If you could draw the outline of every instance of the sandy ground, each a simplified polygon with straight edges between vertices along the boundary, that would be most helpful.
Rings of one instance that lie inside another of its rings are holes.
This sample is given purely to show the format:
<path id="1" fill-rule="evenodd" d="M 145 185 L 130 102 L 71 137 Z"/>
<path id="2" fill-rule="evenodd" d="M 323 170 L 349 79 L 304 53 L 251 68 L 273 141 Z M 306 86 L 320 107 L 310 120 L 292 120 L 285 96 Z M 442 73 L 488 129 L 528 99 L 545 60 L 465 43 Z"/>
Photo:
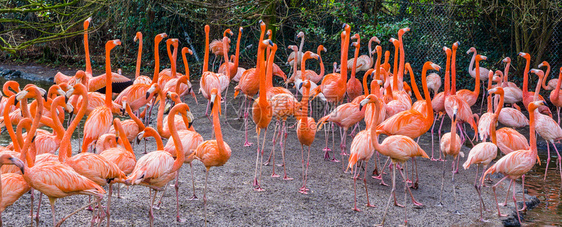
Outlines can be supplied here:
<path id="1" fill-rule="evenodd" d="M 366 207 L 365 187 L 362 181 L 358 181 L 357 189 L 358 197 L 358 206 L 363 212 L 353 212 L 353 180 L 351 174 L 342 172 L 342 163 L 323 161 L 324 133 L 318 133 L 312 146 L 308 182 L 310 193 L 305 196 L 297 191 L 302 185 L 300 144 L 293 129 L 289 129 L 286 146 L 286 162 L 287 174 L 295 180 L 288 181 L 282 180 L 283 172 L 282 166 L 274 168 L 281 178 L 271 178 L 272 165 L 263 167 L 262 185 L 266 190 L 262 192 L 254 192 L 252 185 L 256 153 L 256 146 L 244 147 L 244 131 L 239 130 L 240 120 L 232 119 L 227 123 L 224 114 L 221 118 L 223 137 L 232 149 L 232 156 L 224 166 L 211 169 L 209 177 L 208 204 L 208 224 L 212 226 L 248 226 L 259 225 L 268 226 L 295 225 L 330 226 L 373 225 L 381 222 L 384 210 L 391 188 L 379 184 L 379 180 L 370 177 L 374 167 L 374 158 L 367 167 L 367 185 L 371 202 L 375 207 Z M 479 222 L 479 206 L 477 194 L 473 186 L 476 168 L 472 167 L 468 170 L 460 169 L 455 176 L 458 208 L 460 215 L 455 214 L 451 175 L 451 158 L 448 158 L 443 197 L 444 207 L 438 206 L 441 183 L 442 162 L 418 159 L 419 175 L 419 189 L 411 191 L 415 198 L 425 205 L 421 208 L 414 208 L 408 196 L 404 202 L 404 182 L 397 172 L 396 190 L 398 201 L 406 205 L 406 209 L 390 205 L 386 222 L 390 226 L 404 224 L 404 214 L 408 216 L 408 224 L 416 226 L 461 226 L 476 225 L 495 226 L 502 225 L 502 220 L 497 215 L 493 194 L 490 187 L 483 188 L 483 197 L 486 207 L 491 210 L 483 213 L 487 223 Z M 188 225 L 204 225 L 203 194 L 205 175 L 205 167 L 199 162 L 194 160 L 195 181 L 196 193 L 200 200 L 189 200 L 191 193 L 191 186 L 189 166 L 185 165 L 181 168 L 180 183 L 180 213 L 187 222 L 180 224 L 175 221 L 175 195 L 172 186 L 166 192 L 160 209 L 155 211 L 155 226 Z M 111 226 L 147 226 L 149 205 L 148 189 L 140 185 L 121 189 L 121 199 L 113 197 L 111 209 Z M 26 194 L 2 213 L 5 226 L 30 226 L 29 209 L 30 194 Z M 194 128 L 206 139 L 211 139 L 212 126 L 204 115 L 206 100 L 198 94 L 199 104 L 197 106 L 191 97 L 184 98 L 196 118 Z M 88 202 L 87 196 L 73 196 L 57 200 L 56 205 L 57 219 Z M 82 211 L 65 221 L 64 226 L 81 226 L 88 225 L 91 218 L 91 211 Z M 50 226 L 52 221 L 48 199 L 44 196 L 40 214 L 39 226 Z M 418 143 L 431 157 L 431 135 L 427 132 Z M 508 180 L 498 187 L 498 200 L 505 199 Z M 269 129 L 265 155 L 269 155 L 274 123 Z M 142 142 L 134 147 L 137 158 L 141 158 L 144 147 Z M 512 213 L 513 204 L 510 198 L 507 208 L 501 207 L 502 213 Z M 156 149 L 154 140 L 148 140 L 147 145 L 148 152 Z M 276 163 L 282 162 L 279 146 L 277 146 Z M 339 134 L 336 133 L 337 154 L 336 158 L 341 159 L 339 155 Z M 250 128 L 250 141 L 255 143 L 255 130 Z M 383 176 L 386 183 L 391 183 L 391 174 L 387 174 Z M 77 152 L 78 140 L 73 140 L 73 151 Z M 517 185 L 518 200 L 521 201 L 521 186 Z M 500 179 L 501 175 L 494 175 L 491 179 L 495 182 Z M 228 117 L 233 118 L 234 111 L 229 107 Z M 463 146 L 462 150 L 467 155 L 470 148 Z M 348 137 L 348 149 L 353 138 Z M 449 131 L 448 122 L 443 128 Z M 380 165 L 387 159 L 381 157 Z M 233 97 L 231 88 L 228 97 Z M 438 141 L 435 144 L 437 156 Z M 411 164 L 407 164 L 410 171 Z"/>

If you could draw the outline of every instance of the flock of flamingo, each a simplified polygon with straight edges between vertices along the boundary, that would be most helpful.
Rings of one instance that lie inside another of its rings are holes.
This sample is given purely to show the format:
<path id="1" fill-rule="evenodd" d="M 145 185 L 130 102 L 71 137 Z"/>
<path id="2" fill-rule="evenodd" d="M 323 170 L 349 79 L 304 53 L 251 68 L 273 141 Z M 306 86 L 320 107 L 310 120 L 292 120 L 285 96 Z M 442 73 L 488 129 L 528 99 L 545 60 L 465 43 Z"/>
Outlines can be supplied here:
<path id="1" fill-rule="evenodd" d="M 328 146 L 330 135 L 334 146 L 334 124 L 340 127 L 340 149 L 341 163 L 348 156 L 348 164 L 342 167 L 353 174 L 355 197 L 353 209 L 358 212 L 356 183 L 362 166 L 368 207 L 372 207 L 367 188 L 367 164 L 374 155 L 376 161 L 373 177 L 385 184 L 382 177 L 389 161 L 392 172 L 392 187 L 382 221 L 383 226 L 390 203 L 402 207 L 396 200 L 396 170 L 403 176 L 405 198 L 408 192 L 415 207 L 424 205 L 415 200 L 410 188 L 419 188 L 415 156 L 443 162 L 443 171 L 440 202 L 443 194 L 446 156 L 452 156 L 452 186 L 456 204 L 454 176 L 458 172 L 462 146 L 467 139 L 474 144 L 463 166 L 465 170 L 474 164 L 477 168 L 474 186 L 480 197 L 480 217 L 485 206 L 481 196 L 481 188 L 490 173 L 502 173 L 505 177 L 492 186 L 495 195 L 496 186 L 508 177 L 511 187 L 515 179 L 522 177 L 524 186 L 525 175 L 537 162 L 536 132 L 551 144 L 562 138 L 562 130 L 551 114 L 539 92 L 541 88 L 551 90 L 550 101 L 557 106 L 559 116 L 562 103 L 560 95 L 561 78 L 545 83 L 551 68 L 546 61 L 538 67 L 547 67 L 546 74 L 540 69 L 529 69 L 531 56 L 526 53 L 518 53 L 526 62 L 522 89 L 507 80 L 511 61 L 507 56 L 505 71 L 493 71 L 480 67 L 480 62 L 487 59 L 471 47 L 466 54 L 473 54 L 468 71 L 475 80 L 475 90 L 456 90 L 456 53 L 460 43 L 454 43 L 451 48 L 443 47 L 446 58 L 443 92 L 439 92 L 441 77 L 436 73 L 427 74 L 427 70 L 440 71 L 441 67 L 429 61 L 422 66 L 421 79 L 424 97 L 420 94 L 411 65 L 405 62 L 403 36 L 410 28 L 399 29 L 398 39 L 389 39 L 395 49 L 393 66 L 389 63 L 390 51 L 383 53 L 380 45 L 371 50 L 372 42 L 380 44 L 378 37 L 369 39 L 369 54 L 360 56 L 360 35 L 351 33 L 350 25 L 344 24 L 341 34 L 340 68 L 334 62 L 334 72 L 326 75 L 320 52 L 328 50 L 320 44 L 315 53 L 309 51 L 303 52 L 304 33 L 299 33 L 300 46 L 288 46 L 293 51 L 286 62 L 293 67 L 290 78 L 273 62 L 278 46 L 271 41 L 271 33 L 261 21 L 256 66 L 246 70 L 238 66 L 240 41 L 243 29 L 239 29 L 235 56 L 228 57 L 232 30 L 226 29 L 222 39 L 209 43 L 209 26 L 205 25 L 206 41 L 204 62 L 199 91 L 207 100 L 206 115 L 213 127 L 213 140 L 205 140 L 193 127 L 194 115 L 180 97 L 190 94 L 196 99 L 191 83 L 186 55 L 193 52 L 185 46 L 181 50 L 185 71 L 185 76 L 175 70 L 179 41 L 173 38 L 165 40 L 172 68 L 160 70 L 159 43 L 168 36 L 164 32 L 154 38 L 155 68 L 153 78 L 140 75 L 143 36 L 139 31 L 134 38 L 140 43 L 134 81 L 111 70 L 110 55 L 112 49 L 122 44 L 120 40 L 107 41 L 105 48 L 105 74 L 93 77 L 88 48 L 88 19 L 84 23 L 84 42 L 86 53 L 86 71 L 78 70 L 74 76 L 55 75 L 55 84 L 46 91 L 30 83 L 22 89 L 16 81 L 8 81 L 3 86 L 0 109 L 2 116 L 1 126 L 5 127 L 13 142 L 6 147 L 0 147 L 1 187 L 0 213 L 26 193 L 35 189 L 49 198 L 54 226 L 59 226 L 70 216 L 86 208 L 92 210 L 92 224 L 100 225 L 105 217 L 110 227 L 110 212 L 113 184 L 138 185 L 148 187 L 150 192 L 150 224 L 153 225 L 153 212 L 158 192 L 163 190 L 175 179 L 177 222 L 183 221 L 179 212 L 178 171 L 185 162 L 191 166 L 196 159 L 206 166 L 204 201 L 206 222 L 206 190 L 210 168 L 224 165 L 231 157 L 231 148 L 223 138 L 221 130 L 221 104 L 227 97 L 229 84 L 236 82 L 234 98 L 241 92 L 245 95 L 241 116 L 245 123 L 245 146 L 253 146 L 248 140 L 248 123 L 250 115 L 256 126 L 257 147 L 253 186 L 254 191 L 263 191 L 261 183 L 263 165 L 272 165 L 272 177 L 279 177 L 275 171 L 275 146 L 279 142 L 282 156 L 284 180 L 289 180 L 285 166 L 285 147 L 288 133 L 287 118 L 297 118 L 296 134 L 301 146 L 302 170 L 302 186 L 299 193 L 308 194 L 307 179 L 311 147 L 317 132 L 325 126 L 325 160 L 339 162 Z M 89 195 L 92 201 L 56 222 L 55 200 L 72 195 Z M 140 141 L 148 137 L 155 137 L 157 150 L 148 152 L 138 159 L 130 143 Z M 316 122 L 310 115 L 309 104 L 315 98 L 327 103 L 323 117 Z M 430 130 L 432 138 L 431 157 L 414 141 Z M 263 160 L 268 128 L 274 118 L 275 124 L 271 152 L 267 160 Z M 471 107 L 478 102 L 481 84 L 485 82 L 481 106 L 487 99 L 487 112 L 481 115 L 472 112 Z M 69 141 L 79 125 L 82 129 L 82 144 L 75 153 Z M 283 87 L 273 87 L 273 75 L 295 84 L 295 93 Z M 216 59 L 224 59 L 216 74 L 209 70 L 209 52 L 213 52 Z M 442 119 L 439 128 L 439 159 L 434 153 L 434 133 L 438 119 Z M 362 119 L 367 127 L 354 135 L 348 151 L 347 131 L 353 127 L 353 135 Z M 305 69 L 308 59 L 319 59 L 321 73 Z M 534 93 L 528 91 L 529 71 L 540 79 Z M 440 135 L 445 115 L 452 120 L 450 132 Z M 152 108 L 158 104 L 156 129 L 150 127 Z M 515 129 L 529 125 L 530 141 Z M 408 176 L 407 165 L 411 158 L 417 176 Z M 31 193 L 31 221 L 38 220 L 39 203 L 36 217 Z M 349 42 L 353 38 L 354 58 L 348 59 Z M 464 122 L 473 129 L 477 138 L 469 138 Z M 381 169 L 378 165 L 379 154 L 389 157 Z M 101 204 L 107 184 L 109 192 L 105 209 Z M 517 105 L 520 101 L 529 112 L 528 119 Z M 486 167 L 497 157 L 498 149 L 504 155 L 490 167 Z M 366 71 L 361 82 L 356 77 L 357 71 Z M 131 120 L 121 120 L 114 115 L 127 115 Z M 68 123 L 64 128 L 65 112 L 69 112 Z M 404 74 L 410 74 L 410 83 L 403 80 Z M 192 168 L 193 198 L 196 199 Z M 498 121 L 506 127 L 495 129 Z M 380 144 L 379 134 L 387 135 Z M 554 145 L 560 166 L 560 154 Z M 80 125 L 83 116 L 87 116 L 85 123 Z M 48 126 L 52 131 L 37 128 Z M 412 103 L 412 91 L 417 101 Z M 481 165 L 483 174 L 477 174 Z M 513 202 L 517 203 L 513 189 Z M 169 140 L 163 144 L 162 137 Z"/>

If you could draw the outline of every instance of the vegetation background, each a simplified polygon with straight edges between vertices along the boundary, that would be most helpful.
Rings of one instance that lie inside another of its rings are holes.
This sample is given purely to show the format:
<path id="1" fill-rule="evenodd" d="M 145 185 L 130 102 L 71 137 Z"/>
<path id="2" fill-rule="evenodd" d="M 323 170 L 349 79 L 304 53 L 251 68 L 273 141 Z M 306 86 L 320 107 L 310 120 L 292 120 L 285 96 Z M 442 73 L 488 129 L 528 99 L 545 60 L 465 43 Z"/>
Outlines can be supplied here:
<path id="1" fill-rule="evenodd" d="M 502 59 L 509 55 L 513 60 L 510 78 L 520 85 L 524 63 L 517 55 L 518 51 L 532 54 L 532 66 L 536 66 L 545 59 L 553 66 L 551 74 L 557 78 L 561 64 L 562 24 L 562 0 L 400 0 L 396 1 L 376 0 L 143 0 L 2 0 L 0 7 L 0 61 L 33 62 L 50 65 L 84 65 L 83 32 L 82 22 L 89 17 L 93 18 L 90 28 L 90 48 L 94 67 L 102 68 L 104 43 L 111 39 L 121 39 L 124 47 L 115 49 L 114 67 L 122 68 L 126 75 L 133 75 L 138 44 L 132 41 L 137 30 L 143 32 L 144 39 L 142 71 L 153 72 L 153 36 L 163 32 L 180 40 L 180 46 L 190 47 L 194 52 L 194 56 L 188 57 L 193 77 L 197 79 L 202 64 L 204 47 L 204 24 L 211 25 L 211 39 L 219 39 L 226 28 L 232 29 L 236 38 L 239 25 L 244 28 L 241 44 L 241 67 L 251 68 L 255 63 L 256 44 L 259 36 L 258 20 L 262 19 L 273 32 L 273 39 L 280 47 L 277 56 L 277 62 L 284 63 L 290 52 L 286 47 L 301 42 L 295 37 L 299 30 L 307 34 L 304 49 L 314 51 L 322 43 L 328 50 L 323 56 L 327 71 L 331 71 L 331 63 L 339 60 L 340 43 L 339 38 L 342 23 L 350 23 L 353 33 L 359 33 L 362 41 L 361 54 L 367 54 L 367 42 L 372 35 L 378 37 L 384 50 L 395 51 L 388 39 L 396 36 L 398 28 L 410 27 L 411 31 L 404 36 L 406 59 L 419 74 L 423 62 L 430 60 L 443 66 L 445 62 L 442 46 L 451 46 L 456 40 L 461 43 L 457 57 L 459 88 L 474 88 L 466 72 L 471 56 L 464 53 L 472 46 L 477 47 L 478 53 L 488 56 L 488 61 L 481 63 L 484 67 L 503 70 Z M 318 63 L 309 63 L 308 68 L 317 69 Z M 165 45 L 160 45 L 160 52 L 165 54 Z M 286 73 L 290 67 L 280 63 Z M 163 64 L 169 62 L 166 57 L 162 57 Z M 234 41 L 230 53 L 236 49 Z M 178 71 L 184 71 L 181 62 Z M 354 51 L 350 48 L 350 58 Z"/>

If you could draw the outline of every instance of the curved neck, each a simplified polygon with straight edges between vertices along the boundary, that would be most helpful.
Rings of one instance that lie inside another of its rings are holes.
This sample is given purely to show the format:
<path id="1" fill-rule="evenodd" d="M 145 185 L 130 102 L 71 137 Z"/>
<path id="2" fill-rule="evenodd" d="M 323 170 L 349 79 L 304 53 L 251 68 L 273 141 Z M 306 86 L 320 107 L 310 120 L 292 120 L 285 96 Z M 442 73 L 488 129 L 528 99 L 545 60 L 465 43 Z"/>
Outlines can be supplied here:
<path id="1" fill-rule="evenodd" d="M 493 105 L 491 97 L 491 95 L 488 95 L 487 98 L 487 112 L 490 113 L 493 111 Z M 492 79 L 489 79 L 493 77 L 490 76 L 488 80 L 488 85 L 487 90 L 490 90 L 492 87 Z"/>
<path id="2" fill-rule="evenodd" d="M 188 62 L 186 57 L 185 52 L 182 51 L 182 57 L 184 65 L 185 71 L 185 76 L 187 76 L 187 79 L 189 82 L 190 78 L 189 67 Z M 176 88 L 176 92 L 178 91 Z"/>
<path id="3" fill-rule="evenodd" d="M 379 117 L 381 111 L 379 111 L 381 107 L 381 103 L 377 100 L 374 105 L 375 105 L 375 108 L 373 122 L 370 126 L 371 126 L 370 130 L 371 134 L 372 143 L 376 150 L 380 152 L 382 150 L 383 150 L 378 140 L 378 134 L 376 131 L 377 124 L 375 123 L 378 121 Z"/>
<path id="4" fill-rule="evenodd" d="M 426 78 L 427 70 L 429 69 L 430 65 L 426 63 L 423 68 L 422 71 L 422 85 L 424 93 L 426 104 L 427 105 L 426 110 L 426 117 L 427 121 L 432 122 L 433 120 L 433 110 L 430 96 L 429 91 L 427 86 L 427 82 Z M 413 73 L 410 75 L 413 76 Z"/>
<path id="5" fill-rule="evenodd" d="M 496 109 L 494 113 L 495 116 L 498 117 L 500 113 L 502 108 L 503 108 L 504 100 L 504 94 L 500 93 L 499 96 L 499 102 Z"/>
<path id="6" fill-rule="evenodd" d="M 73 133 L 76 128 L 82 119 L 86 112 L 88 104 L 88 100 L 87 93 L 83 91 L 80 95 L 82 96 L 82 104 L 76 116 L 67 129 L 62 140 L 63 141 L 70 141 Z M 71 149 L 71 144 L 69 143 L 61 143 L 61 147 L 59 149 L 59 161 L 62 162 L 68 157 L 71 157 L 72 154 Z"/>
<path id="7" fill-rule="evenodd" d="M 145 131 L 144 136 L 145 138 L 150 136 L 154 137 L 156 142 L 157 148 L 157 150 L 164 150 L 164 146 L 161 137 L 155 129 L 151 127 L 146 127 L 144 131 Z"/>
<path id="8" fill-rule="evenodd" d="M 19 145 L 23 146 L 24 145 L 23 132 L 24 127 L 28 133 L 31 127 L 31 119 L 27 118 L 19 122 L 16 128 L 17 138 L 18 139 L 13 141 L 14 146 L 19 143 Z M 20 155 L 20 159 L 24 161 L 27 157 L 23 155 L 24 153 L 23 151 Z M 34 154 L 30 156 L 30 160 L 31 159 L 36 155 Z"/>
<path id="9" fill-rule="evenodd" d="M 503 81 L 506 83 L 508 82 L 508 75 L 511 62 L 507 62 L 506 66 L 504 70 Z M 504 84 L 506 85 L 508 84 Z"/>
<path id="10" fill-rule="evenodd" d="M 106 48 L 106 80 L 105 78 L 106 84 L 106 91 L 105 104 L 110 110 L 112 107 L 112 76 L 110 58 L 110 49 Z"/>
<path id="11" fill-rule="evenodd" d="M 135 115 L 130 107 L 129 103 L 126 103 L 126 111 L 130 118 L 138 125 L 139 131 L 141 131 L 145 129 L 145 126 L 141 120 Z"/>
<path id="12" fill-rule="evenodd" d="M 24 153 L 28 152 L 28 150 L 34 137 L 39 124 L 40 119 L 41 119 L 43 107 L 43 100 L 41 96 L 38 95 L 35 97 L 38 104 L 37 103 L 37 108 L 33 121 L 31 128 L 27 133 L 27 136 L 24 144 L 22 147 L 22 153 Z M 34 164 L 34 157 L 31 157 L 31 155 L 27 157 L 26 158 L 29 165 L 29 166 L 33 166 Z"/>
<path id="13" fill-rule="evenodd" d="M 140 76 L 140 68 L 142 56 L 142 47 L 143 43 L 142 39 L 142 35 L 140 35 L 138 39 L 139 39 L 139 43 L 137 59 L 136 66 L 135 74 L 135 78 L 138 78 L 136 77 Z"/>
<path id="14" fill-rule="evenodd" d="M 223 139 L 220 122 L 219 115 L 220 104 L 220 100 L 218 100 L 214 102 L 213 112 L 212 110 L 213 117 L 213 121 L 214 131 L 216 138 L 218 149 L 221 154 L 223 154 L 226 152 L 226 148 Z"/>
<path id="15" fill-rule="evenodd" d="M 84 46 L 85 50 L 86 66 L 86 73 L 90 75 L 91 77 L 92 73 L 92 70 L 90 57 L 89 50 L 88 33 L 88 29 L 86 26 L 84 29 Z"/>
<path id="16" fill-rule="evenodd" d="M 182 166 L 185 159 L 185 155 L 183 153 L 183 146 L 180 138 L 177 132 L 177 130 L 174 119 L 177 113 L 177 108 L 173 108 L 168 117 L 168 126 L 175 146 L 176 152 L 176 158 L 170 172 L 174 172 L 178 170 Z"/>
<path id="17" fill-rule="evenodd" d="M 224 37 L 222 42 L 223 44 L 223 52 L 225 64 L 225 73 L 227 77 L 228 78 L 230 79 L 231 78 L 230 75 L 229 63 L 228 54 L 229 49 L 227 41 L 228 38 Z"/>
<path id="18" fill-rule="evenodd" d="M 121 124 L 120 123 L 118 124 L 114 124 L 114 126 L 119 133 L 120 138 L 123 142 L 123 145 L 127 151 L 128 151 L 134 156 L 132 157 L 136 157 L 136 156 L 130 143 L 123 128 Z M 138 130 L 141 131 L 143 130 Z"/>
<path id="19" fill-rule="evenodd" d="M 170 57 L 171 66 L 171 70 L 172 78 L 176 78 L 176 70 L 177 54 L 178 48 L 177 43 L 174 43 L 172 44 L 174 49 L 173 48 L 173 53 Z"/>
<path id="20" fill-rule="evenodd" d="M 62 140 L 65 131 L 61 122 L 60 121 L 59 117 L 57 115 L 57 107 L 65 105 L 64 101 L 65 97 L 60 96 L 54 99 L 51 105 L 51 118 L 53 122 L 53 129 L 56 133 L 56 135 L 57 139 Z"/>
<path id="21" fill-rule="evenodd" d="M 542 80 L 544 80 L 544 76 L 539 76 L 539 80 L 536 86 L 534 94 L 533 101 L 537 101 L 539 100 L 538 97 L 540 92 Z"/>
<path id="22" fill-rule="evenodd" d="M 523 82 L 523 87 L 522 91 L 523 93 L 523 97 L 528 97 L 529 94 L 528 89 L 528 74 L 530 66 L 530 58 L 526 58 L 526 65 L 523 74 L 524 77 Z"/>
<path id="23" fill-rule="evenodd" d="M 293 61 L 293 75 L 291 76 L 291 80 L 295 80 L 297 76 L 298 66 L 298 58 L 295 58 Z M 295 48 L 294 53 L 296 57 L 298 54 L 298 52 Z M 304 78 L 302 78 L 303 74 L 301 74 L 301 80 L 304 80 Z"/>
<path id="24" fill-rule="evenodd" d="M 159 89 L 158 92 L 158 96 L 160 104 L 158 109 L 157 122 L 157 130 L 161 137 L 168 138 L 170 137 L 170 131 L 165 131 L 163 127 L 163 122 L 165 107 L 165 101 L 166 97 L 163 91 Z"/>
<path id="25" fill-rule="evenodd" d="M 409 63 L 407 63 L 405 68 L 409 71 L 410 79 L 411 79 L 412 89 L 414 92 L 415 96 L 417 100 L 421 100 L 423 99 L 420 93 L 417 85 L 415 80 L 415 76 Z"/>
<path id="26" fill-rule="evenodd" d="M 372 73 L 373 69 L 369 69 L 364 75 L 363 77 L 362 84 L 364 92 L 365 98 L 369 93 L 369 91 L 367 83 L 367 77 Z"/>
<path id="27" fill-rule="evenodd" d="M 15 133 L 13 129 L 13 125 L 12 124 L 10 119 L 9 121 L 9 115 L 10 111 L 7 111 L 11 108 L 10 107 L 14 105 L 15 99 L 15 95 L 12 95 L 7 101 L 6 105 L 5 105 L 3 114 L 5 126 L 7 130 L 14 145 L 14 150 L 17 152 L 21 152 L 21 150 L 20 145 L 23 143 L 17 143 L 17 138 Z"/>
<path id="28" fill-rule="evenodd" d="M 305 38 L 303 34 L 303 38 L 302 36 L 301 41 L 299 47 L 299 52 L 303 53 L 302 52 L 304 45 Z M 295 55 L 296 59 L 298 59 L 298 57 L 299 53 L 297 53 L 296 57 Z"/>

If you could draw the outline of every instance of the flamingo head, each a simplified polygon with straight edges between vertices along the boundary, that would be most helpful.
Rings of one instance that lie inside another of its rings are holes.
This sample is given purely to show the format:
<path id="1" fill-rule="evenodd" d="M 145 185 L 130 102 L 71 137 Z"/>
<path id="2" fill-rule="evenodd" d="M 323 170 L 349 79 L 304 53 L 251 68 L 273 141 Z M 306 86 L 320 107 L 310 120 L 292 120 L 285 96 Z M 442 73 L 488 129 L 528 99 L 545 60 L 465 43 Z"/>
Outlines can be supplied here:
<path id="1" fill-rule="evenodd" d="M 491 95 L 491 94 L 502 95 L 504 94 L 504 89 L 502 87 L 498 86 L 494 88 L 493 88 L 489 90 L 488 89 L 488 94 Z"/>
<path id="2" fill-rule="evenodd" d="M 472 47 L 465 53 L 469 54 L 473 52 L 476 52 L 476 48 L 474 47 Z"/>
<path id="3" fill-rule="evenodd" d="M 83 24 L 84 28 L 84 30 L 87 30 L 89 26 L 92 19 L 91 17 L 90 17 L 86 19 Z"/>
<path id="4" fill-rule="evenodd" d="M 544 66 L 549 67 L 550 67 L 549 63 L 546 61 L 541 62 L 538 66 L 540 68 Z"/>
<path id="5" fill-rule="evenodd" d="M 359 106 L 359 110 L 362 110 L 363 106 L 368 105 L 366 104 L 378 102 L 378 100 L 374 94 L 371 94 L 369 95 L 361 101 Z"/>
<path id="6" fill-rule="evenodd" d="M 303 38 L 305 36 L 304 32 L 301 31 L 297 34 L 296 38 L 298 39 L 299 38 Z"/>
<path id="7" fill-rule="evenodd" d="M 24 163 L 19 159 L 8 154 L 3 154 L 5 155 L 0 156 L 0 165 L 14 165 L 20 168 L 21 172 L 24 173 Z"/>
<path id="8" fill-rule="evenodd" d="M 503 59 L 502 62 L 507 63 L 511 63 L 511 61 L 510 57 L 507 57 Z"/>
<path id="9" fill-rule="evenodd" d="M 452 122 L 456 122 L 457 120 L 458 106 L 455 105 L 453 108 L 453 111 Z"/>
<path id="10" fill-rule="evenodd" d="M 530 73 L 536 74 L 541 80 L 544 76 L 544 72 L 542 70 L 538 69 L 532 69 L 531 68 Z"/>
<path id="11" fill-rule="evenodd" d="M 186 55 L 184 54 L 189 53 L 190 55 L 194 55 L 193 54 L 192 50 L 186 47 L 183 47 L 182 50 L 182 54 Z"/>
<path id="12" fill-rule="evenodd" d="M 530 60 L 530 55 L 528 53 L 520 52 L 519 52 L 518 56 L 519 54 L 519 56 L 524 58 L 528 60 Z"/>
<path id="13" fill-rule="evenodd" d="M 399 40 L 395 39 L 396 38 L 391 38 L 389 41 L 396 47 L 398 47 L 400 44 Z"/>
<path id="14" fill-rule="evenodd" d="M 221 104 L 220 106 L 221 97 L 220 92 L 219 94 L 218 89 L 214 88 L 211 91 L 211 97 L 210 99 L 211 113 L 215 107 L 214 105 L 215 103 L 220 104 L 215 108 L 218 108 L 219 116 L 221 112 Z"/>
<path id="15" fill-rule="evenodd" d="M 134 42 L 136 42 L 140 40 L 142 40 L 142 34 L 139 30 L 139 32 L 137 32 L 134 38 Z"/>
<path id="16" fill-rule="evenodd" d="M 231 37 L 233 35 L 233 31 L 232 33 L 231 28 L 230 30 L 229 28 L 225 30 L 223 34 L 223 36 L 227 36 L 228 33 Z"/>
<path id="17" fill-rule="evenodd" d="M 451 49 L 445 46 L 444 45 L 443 49 L 448 57 L 449 56 L 451 55 Z"/>
<path id="18" fill-rule="evenodd" d="M 487 60 L 487 57 L 482 55 L 477 55 L 475 59 L 475 61 Z"/>

